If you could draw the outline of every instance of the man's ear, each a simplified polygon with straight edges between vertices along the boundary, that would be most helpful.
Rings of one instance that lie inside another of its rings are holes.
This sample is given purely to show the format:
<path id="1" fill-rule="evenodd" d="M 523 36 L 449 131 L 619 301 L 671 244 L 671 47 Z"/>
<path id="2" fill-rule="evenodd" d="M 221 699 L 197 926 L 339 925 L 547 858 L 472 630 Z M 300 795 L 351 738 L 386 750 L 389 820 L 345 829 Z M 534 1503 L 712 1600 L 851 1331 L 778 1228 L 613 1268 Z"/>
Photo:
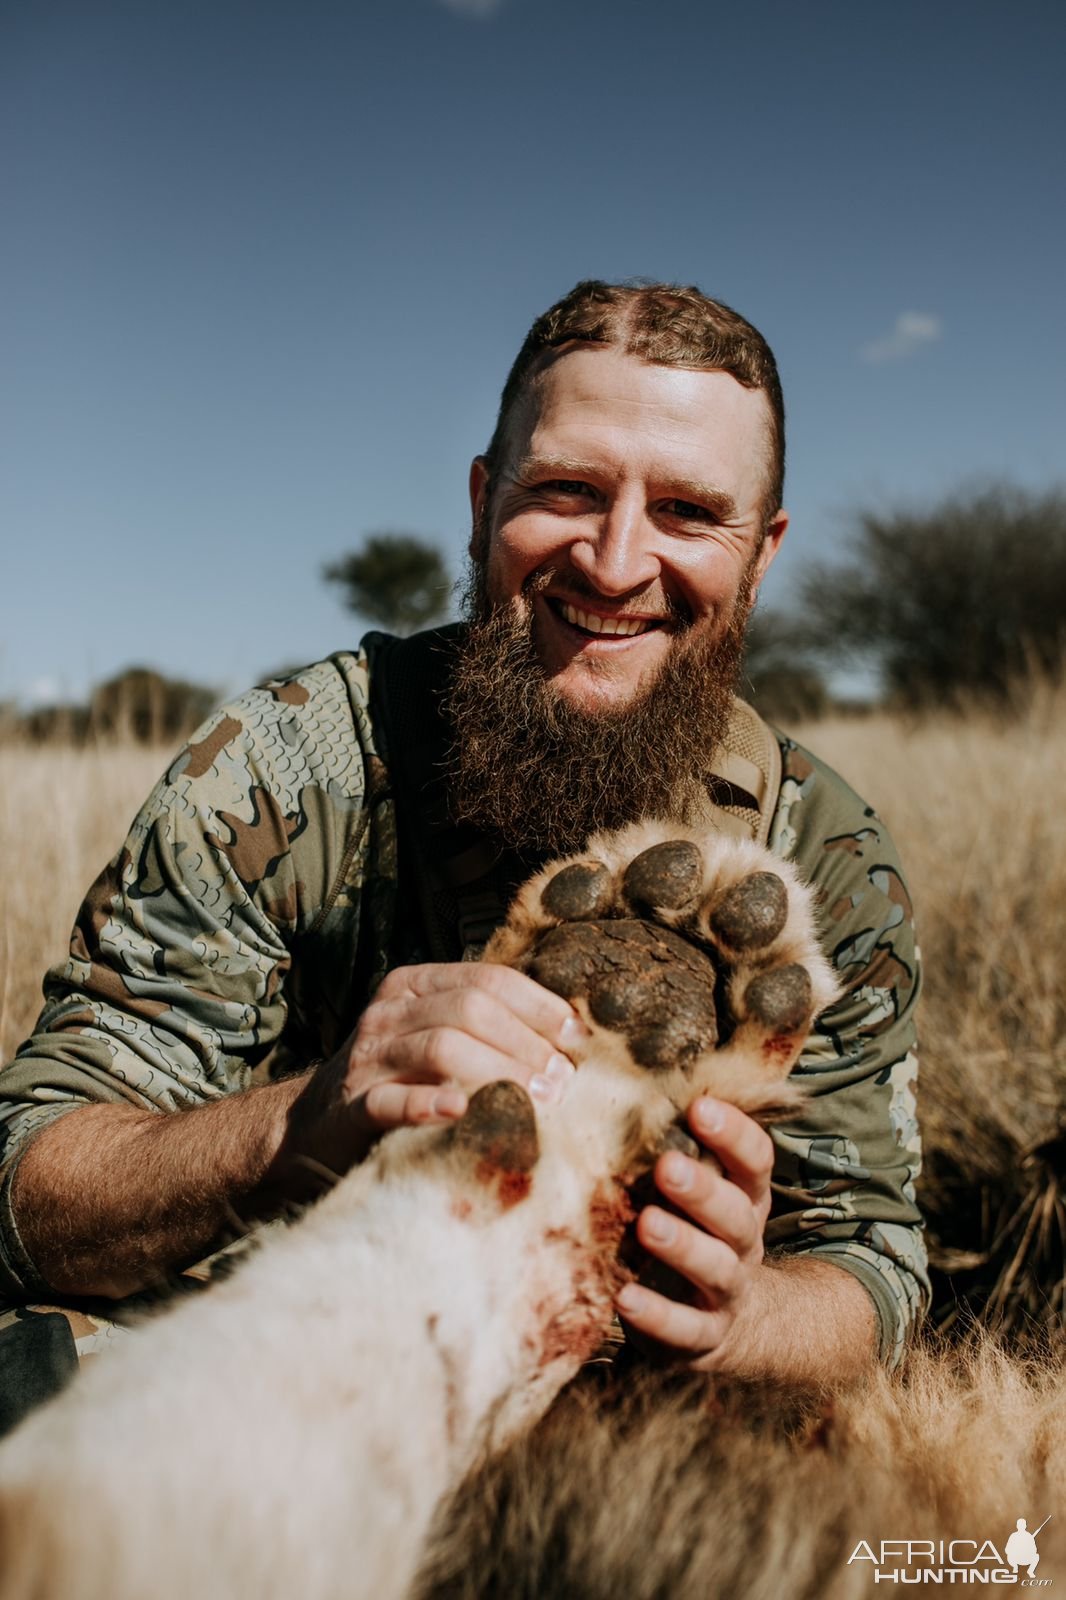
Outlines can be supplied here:
<path id="1" fill-rule="evenodd" d="M 789 523 L 789 514 L 783 509 L 779 509 L 767 525 L 762 544 L 755 562 L 751 595 L 753 605 L 765 575 L 777 554 Z"/>
<path id="2" fill-rule="evenodd" d="M 486 515 L 490 478 L 486 457 L 479 455 L 474 458 L 471 464 L 469 476 L 469 490 L 472 518 L 472 528 L 468 553 L 475 562 L 484 559 L 487 527 Z"/>

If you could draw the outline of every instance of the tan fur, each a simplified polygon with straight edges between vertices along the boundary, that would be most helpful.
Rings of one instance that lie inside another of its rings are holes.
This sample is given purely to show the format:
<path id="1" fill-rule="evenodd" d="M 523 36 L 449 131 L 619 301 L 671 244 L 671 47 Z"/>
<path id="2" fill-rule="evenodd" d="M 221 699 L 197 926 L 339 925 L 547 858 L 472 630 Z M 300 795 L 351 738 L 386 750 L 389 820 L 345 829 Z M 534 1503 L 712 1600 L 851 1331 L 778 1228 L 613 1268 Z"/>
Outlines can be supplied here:
<path id="1" fill-rule="evenodd" d="M 1039 1578 L 1066 1582 L 1066 1377 L 1057 1361 L 1024 1363 L 979 1339 L 964 1349 L 919 1348 L 900 1374 L 877 1373 L 861 1388 L 795 1394 L 645 1372 L 620 1387 L 573 1386 L 534 1432 L 470 1480 L 446 1510 L 415 1593 L 422 1600 L 603 1600 L 628 1595 L 694 1600 L 737 1595 L 756 1600 L 856 1600 L 900 1592 L 899 1582 L 874 1582 L 869 1560 L 849 1561 L 861 1541 L 991 1540 L 1001 1555 L 1019 1516 L 1034 1530 L 1051 1515 L 1039 1538 Z M 958 1580 L 920 1584 L 921 1593 L 958 1592 Z M 999 1585 L 965 1585 L 965 1592 L 1005 1592 Z"/>

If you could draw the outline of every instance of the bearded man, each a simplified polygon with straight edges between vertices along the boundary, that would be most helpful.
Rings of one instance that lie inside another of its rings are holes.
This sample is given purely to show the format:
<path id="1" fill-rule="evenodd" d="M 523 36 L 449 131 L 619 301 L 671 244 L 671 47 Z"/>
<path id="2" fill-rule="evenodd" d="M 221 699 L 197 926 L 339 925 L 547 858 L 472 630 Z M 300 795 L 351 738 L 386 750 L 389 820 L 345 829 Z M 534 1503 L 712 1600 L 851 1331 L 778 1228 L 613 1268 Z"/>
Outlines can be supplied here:
<path id="1" fill-rule="evenodd" d="M 388 1127 L 460 1117 L 479 1084 L 506 1076 L 546 1101 L 563 1095 L 583 1023 L 570 1005 L 519 972 L 471 961 L 504 913 L 511 890 L 550 855 L 579 848 L 591 830 L 664 815 L 761 837 L 815 881 L 845 998 L 820 1020 L 799 1066 L 812 1093 L 802 1116 L 769 1135 L 735 1108 L 702 1099 L 691 1110 L 692 1131 L 717 1162 L 668 1153 L 654 1173 L 665 1201 L 641 1212 L 640 1242 L 695 1287 L 688 1305 L 632 1283 L 618 1300 L 626 1323 L 701 1367 L 746 1376 L 818 1381 L 898 1358 L 928 1291 L 913 1185 L 919 1157 L 913 1111 L 916 951 L 899 864 L 881 821 L 834 774 L 733 699 L 747 614 L 785 534 L 783 405 L 773 354 L 750 323 L 694 289 L 584 282 L 533 324 L 504 389 L 495 435 L 471 469 L 472 567 L 468 624 L 402 642 L 371 634 L 360 647 L 257 689 L 220 711 L 174 762 L 83 904 L 66 964 L 49 974 L 39 1029 L 0 1079 L 5 1155 L 0 1203 L 0 1290 L 15 1299 L 126 1295 L 215 1245 L 234 1214 L 253 1218 L 307 1192 L 310 1173 L 350 1169 Z"/>

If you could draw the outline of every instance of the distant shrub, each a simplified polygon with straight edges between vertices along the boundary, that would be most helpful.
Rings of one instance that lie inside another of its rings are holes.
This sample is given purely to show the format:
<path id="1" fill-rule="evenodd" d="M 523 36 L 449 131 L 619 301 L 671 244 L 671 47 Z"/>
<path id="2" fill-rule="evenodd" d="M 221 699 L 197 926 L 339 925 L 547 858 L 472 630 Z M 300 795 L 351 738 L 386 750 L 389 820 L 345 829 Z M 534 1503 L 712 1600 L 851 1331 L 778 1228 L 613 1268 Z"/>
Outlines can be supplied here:
<path id="1" fill-rule="evenodd" d="M 149 668 L 135 666 L 106 681 L 93 691 L 89 707 L 89 725 L 93 733 L 108 738 L 127 738 L 141 743 L 156 742 L 174 743 L 193 731 L 213 710 L 219 699 L 219 690 L 180 680 L 171 679 Z"/>
<path id="2" fill-rule="evenodd" d="M 879 667 L 888 699 L 901 706 L 960 705 L 972 700 L 1005 701 L 1018 679 L 1059 672 L 1066 656 L 1066 493 L 1059 491 L 1038 495 L 1004 485 L 954 494 L 927 511 L 857 511 L 849 562 L 841 567 L 821 566 L 809 575 L 802 592 L 813 646 L 829 661 L 861 660 Z"/>
<path id="3" fill-rule="evenodd" d="M 79 746 L 94 740 L 149 744 L 175 744 L 192 732 L 215 709 L 220 693 L 214 688 L 169 678 L 155 670 L 137 666 L 124 671 L 93 689 L 88 704 L 69 703 L 41 706 L 20 714 L 12 707 L 0 707 L 0 742 L 22 741 L 35 744 Z"/>
<path id="4" fill-rule="evenodd" d="M 813 663 L 804 624 L 781 613 L 759 609 L 753 616 L 746 637 L 741 693 L 769 720 L 787 725 L 819 718 L 830 708 L 829 695 L 822 675 Z"/>
<path id="5" fill-rule="evenodd" d="M 54 744 L 79 745 L 85 742 L 89 733 L 90 716 L 88 708 L 83 705 L 65 703 L 38 707 L 4 723 L 4 735 L 8 738 L 20 738 L 36 744 Z"/>
<path id="6" fill-rule="evenodd" d="M 447 613 L 452 583 L 442 555 L 435 546 L 407 533 L 384 532 L 368 536 L 361 549 L 323 568 L 323 578 L 341 588 L 346 608 L 398 634 L 406 634 L 441 621 Z"/>

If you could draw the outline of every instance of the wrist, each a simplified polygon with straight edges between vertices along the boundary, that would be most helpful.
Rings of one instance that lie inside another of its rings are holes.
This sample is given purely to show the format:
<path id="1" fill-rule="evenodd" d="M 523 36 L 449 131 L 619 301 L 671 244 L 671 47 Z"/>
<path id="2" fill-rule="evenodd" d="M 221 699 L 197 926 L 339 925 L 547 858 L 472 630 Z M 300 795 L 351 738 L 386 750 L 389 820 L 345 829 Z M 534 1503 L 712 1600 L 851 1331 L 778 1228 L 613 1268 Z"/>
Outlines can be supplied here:
<path id="1" fill-rule="evenodd" d="M 748 1380 L 766 1379 L 819 1385 L 833 1381 L 855 1381 L 876 1366 L 878 1345 L 876 1319 L 870 1297 L 851 1273 L 835 1266 L 799 1255 L 777 1255 L 753 1268 L 733 1322 L 720 1344 L 694 1364 L 699 1369 Z"/>
<path id="2" fill-rule="evenodd" d="M 349 1100 L 342 1092 L 346 1062 L 335 1057 L 313 1061 L 299 1076 L 285 1082 L 289 1092 L 283 1110 L 282 1128 L 266 1173 L 265 1187 L 276 1193 L 279 1201 L 305 1202 L 317 1197 L 367 1156 L 378 1136 L 365 1112 L 365 1093 Z"/>
<path id="3" fill-rule="evenodd" d="M 772 1350 L 775 1323 L 782 1313 L 774 1268 L 764 1260 L 747 1268 L 744 1286 L 735 1293 L 733 1318 L 719 1343 L 692 1363 L 696 1370 L 743 1379 L 771 1374 L 759 1371 L 758 1346 L 763 1343 Z"/>

